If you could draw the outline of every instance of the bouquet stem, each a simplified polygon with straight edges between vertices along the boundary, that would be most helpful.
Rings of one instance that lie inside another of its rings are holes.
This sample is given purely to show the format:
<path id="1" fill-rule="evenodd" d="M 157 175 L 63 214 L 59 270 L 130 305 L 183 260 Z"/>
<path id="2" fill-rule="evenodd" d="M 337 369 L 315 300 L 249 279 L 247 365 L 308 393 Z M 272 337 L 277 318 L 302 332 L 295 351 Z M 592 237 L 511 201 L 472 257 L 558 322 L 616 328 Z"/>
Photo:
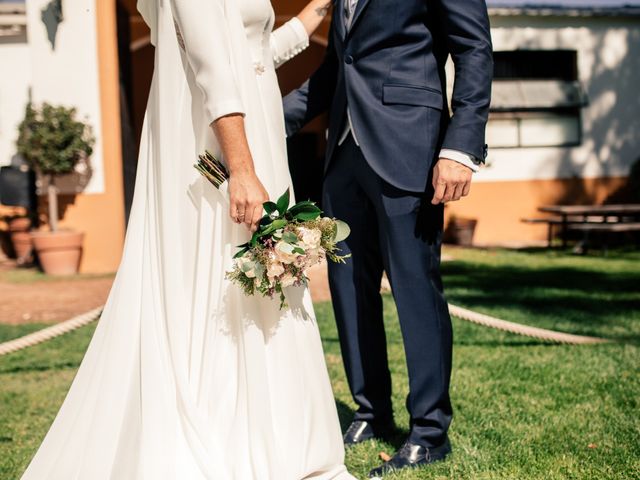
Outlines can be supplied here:
<path id="1" fill-rule="evenodd" d="M 204 177 L 218 189 L 231 177 L 225 165 L 207 150 L 206 150 L 204 154 L 199 155 L 198 161 L 194 166 Z"/>

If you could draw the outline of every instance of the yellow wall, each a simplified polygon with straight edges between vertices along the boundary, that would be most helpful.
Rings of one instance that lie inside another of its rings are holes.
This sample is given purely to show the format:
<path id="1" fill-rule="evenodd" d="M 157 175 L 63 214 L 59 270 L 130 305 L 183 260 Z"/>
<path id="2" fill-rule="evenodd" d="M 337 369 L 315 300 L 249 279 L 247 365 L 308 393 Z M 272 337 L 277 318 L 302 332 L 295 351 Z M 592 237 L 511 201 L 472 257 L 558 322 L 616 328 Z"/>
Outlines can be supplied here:
<path id="1" fill-rule="evenodd" d="M 600 204 L 609 196 L 625 184 L 626 178 L 616 177 L 612 178 L 586 179 L 538 180 L 495 182 L 481 182 L 473 183 L 470 195 L 461 201 L 448 204 L 446 211 L 449 219 L 451 215 L 478 220 L 474 239 L 474 243 L 480 245 L 505 245 L 518 246 L 546 242 L 546 225 L 532 225 L 523 223 L 520 219 L 548 216 L 537 212 L 538 207 L 545 205 L 572 204 Z"/>
<path id="2" fill-rule="evenodd" d="M 115 13 L 115 2 L 111 0 L 95 0 L 97 23 L 100 93 L 102 129 L 101 133 L 103 149 L 105 189 L 103 194 L 83 194 L 64 200 L 62 226 L 85 232 L 85 240 L 81 271 L 95 273 L 113 272 L 118 268 L 122 250 L 125 226 L 123 198 L 118 69 L 117 39 Z"/>

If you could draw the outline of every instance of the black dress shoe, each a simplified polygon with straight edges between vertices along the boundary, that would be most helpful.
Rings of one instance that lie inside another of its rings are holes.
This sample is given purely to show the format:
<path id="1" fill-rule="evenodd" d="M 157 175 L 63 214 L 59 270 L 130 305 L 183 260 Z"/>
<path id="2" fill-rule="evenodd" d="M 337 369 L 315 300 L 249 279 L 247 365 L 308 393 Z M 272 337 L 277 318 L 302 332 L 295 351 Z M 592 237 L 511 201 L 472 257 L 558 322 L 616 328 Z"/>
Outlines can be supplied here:
<path id="1" fill-rule="evenodd" d="M 428 448 L 407 441 L 395 455 L 390 460 L 379 467 L 372 470 L 369 474 L 369 478 L 380 478 L 384 475 L 407 468 L 415 468 L 419 467 L 443 460 L 451 453 L 451 446 L 448 438 L 441 446 L 433 448 Z"/>
<path id="2" fill-rule="evenodd" d="M 395 430 L 395 426 L 393 422 L 387 422 L 383 424 L 379 424 L 371 422 L 359 420 L 354 420 L 345 433 L 343 438 L 345 446 L 352 446 L 374 438 L 378 438 L 385 439 L 392 435 Z"/>

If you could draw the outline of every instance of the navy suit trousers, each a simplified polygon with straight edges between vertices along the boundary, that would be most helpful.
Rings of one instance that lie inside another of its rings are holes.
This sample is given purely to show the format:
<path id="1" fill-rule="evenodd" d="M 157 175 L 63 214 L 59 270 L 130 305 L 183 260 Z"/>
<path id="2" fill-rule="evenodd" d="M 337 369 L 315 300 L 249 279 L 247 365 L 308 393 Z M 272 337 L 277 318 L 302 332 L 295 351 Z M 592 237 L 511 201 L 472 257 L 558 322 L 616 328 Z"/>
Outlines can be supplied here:
<path id="1" fill-rule="evenodd" d="M 346 265 L 329 264 L 330 284 L 346 372 L 353 397 L 358 407 L 355 419 L 384 422 L 392 417 L 391 388 L 380 286 L 383 271 L 387 271 L 396 305 L 405 348 L 410 390 L 406 403 L 411 417 L 410 440 L 427 447 L 439 446 L 444 440 L 452 417 L 449 389 L 452 361 L 452 325 L 443 291 L 440 270 L 440 256 L 443 220 L 443 205 L 434 206 L 429 202 L 432 192 L 420 193 L 404 191 L 383 180 L 370 166 L 350 135 L 343 145 L 338 147 L 329 166 L 324 183 L 323 204 L 326 214 L 346 221 L 352 228 L 351 236 L 340 245 L 343 254 L 352 254 Z"/>

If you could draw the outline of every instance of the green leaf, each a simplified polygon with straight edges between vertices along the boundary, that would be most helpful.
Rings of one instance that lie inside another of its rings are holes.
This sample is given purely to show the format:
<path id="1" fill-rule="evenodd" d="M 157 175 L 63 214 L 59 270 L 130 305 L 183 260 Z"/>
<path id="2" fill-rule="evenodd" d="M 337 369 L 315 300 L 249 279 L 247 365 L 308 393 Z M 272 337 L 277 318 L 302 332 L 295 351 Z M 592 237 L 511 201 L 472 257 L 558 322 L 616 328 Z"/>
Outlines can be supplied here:
<path id="1" fill-rule="evenodd" d="M 302 255 L 304 255 L 306 253 L 304 249 L 301 248 L 296 246 L 297 247 L 293 248 L 292 252 L 295 253 Z"/>
<path id="2" fill-rule="evenodd" d="M 264 210 L 266 211 L 267 215 L 271 215 L 273 213 L 278 210 L 277 204 L 271 201 L 268 201 L 263 204 Z"/>
<path id="3" fill-rule="evenodd" d="M 295 217 L 296 220 L 305 221 L 309 221 L 317 219 L 321 214 L 321 210 L 316 212 L 304 212 L 298 213 Z"/>
<path id="4" fill-rule="evenodd" d="M 249 248 L 245 248 L 247 247 L 243 248 L 235 254 L 233 258 L 236 259 L 241 257 L 245 255 L 249 250 Z"/>
<path id="5" fill-rule="evenodd" d="M 249 244 L 253 247 L 257 246 L 258 242 L 259 239 L 265 235 L 264 231 L 272 227 L 270 225 L 265 227 L 261 227 L 255 232 L 254 232 L 250 241 Z"/>
<path id="6" fill-rule="evenodd" d="M 291 207 L 291 209 L 302 208 L 310 207 L 314 207 L 318 208 L 315 202 L 313 202 L 309 200 L 305 201 L 302 201 L 297 203 Z"/>
<path id="7" fill-rule="evenodd" d="M 270 216 L 266 215 L 263 217 L 262 217 L 259 223 L 259 224 L 261 227 L 265 227 L 269 225 L 273 222 L 273 220 Z"/>
<path id="8" fill-rule="evenodd" d="M 297 204 L 292 207 L 288 212 L 292 217 L 294 217 L 301 213 L 316 213 L 319 215 L 323 212 L 316 205 L 312 203 L 308 203 L 306 204 Z"/>
<path id="9" fill-rule="evenodd" d="M 256 264 L 253 262 L 247 262 L 242 265 L 241 270 L 244 273 L 246 273 L 254 269 Z"/>
<path id="10" fill-rule="evenodd" d="M 349 236 L 351 232 L 350 228 L 348 224 L 340 220 L 335 220 L 336 224 L 336 234 L 333 240 L 337 243 L 343 241 Z"/>
<path id="11" fill-rule="evenodd" d="M 295 249 L 300 247 L 295 247 L 292 245 L 288 243 L 285 243 L 278 247 L 281 251 L 285 253 L 290 254 L 294 253 Z"/>
<path id="12" fill-rule="evenodd" d="M 286 219 L 275 219 L 271 224 L 266 227 L 261 231 L 260 236 L 266 236 L 271 234 L 277 230 L 284 227 L 289 223 Z"/>
<path id="13" fill-rule="evenodd" d="M 254 265 L 254 269 L 256 276 L 258 279 L 262 278 L 263 274 L 265 273 L 265 269 L 263 265 L 260 262 L 256 262 Z"/>
<path id="14" fill-rule="evenodd" d="M 289 206 L 290 202 L 290 192 L 288 188 L 285 193 L 278 199 L 277 204 L 277 209 L 280 215 L 284 215 L 286 212 Z"/>
<path id="15" fill-rule="evenodd" d="M 282 237 L 282 239 L 286 242 L 292 244 L 297 244 L 299 240 L 296 234 L 292 232 L 288 231 L 287 232 L 286 231 Z"/>

